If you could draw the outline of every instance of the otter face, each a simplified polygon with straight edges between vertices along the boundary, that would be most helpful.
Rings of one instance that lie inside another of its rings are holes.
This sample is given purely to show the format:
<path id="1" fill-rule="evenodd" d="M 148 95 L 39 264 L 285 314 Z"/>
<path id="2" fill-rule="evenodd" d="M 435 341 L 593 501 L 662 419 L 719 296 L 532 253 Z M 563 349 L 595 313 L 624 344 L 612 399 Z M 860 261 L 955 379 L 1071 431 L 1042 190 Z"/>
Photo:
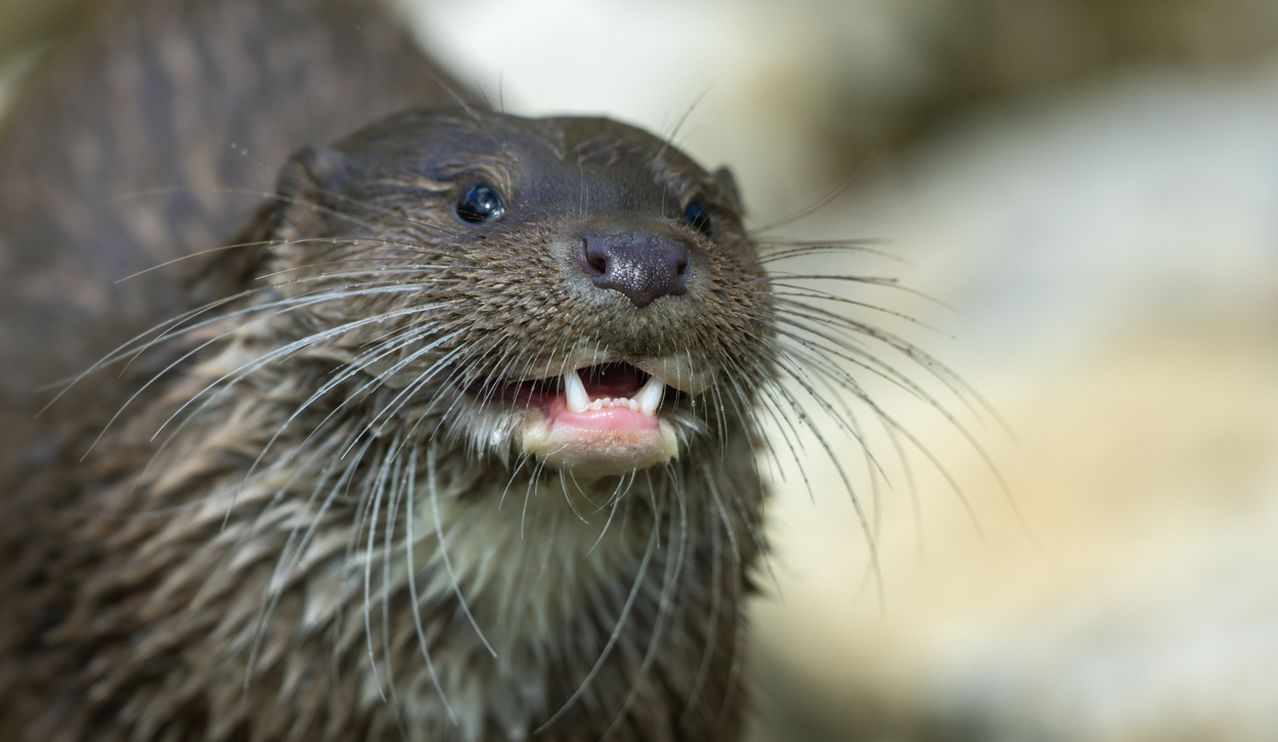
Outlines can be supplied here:
<path id="1" fill-rule="evenodd" d="M 409 112 L 385 120 L 328 149 L 307 149 L 294 157 L 280 178 L 285 205 L 271 222 L 270 279 L 278 292 L 304 306 L 288 318 L 302 338 L 324 333 L 311 351 L 346 364 L 358 394 L 378 398 L 371 427 L 464 444 L 474 455 L 530 461 L 586 478 L 624 474 L 671 462 L 689 447 L 707 445 L 747 425 L 755 387 L 771 375 L 771 294 L 754 246 L 746 236 L 730 175 L 710 175 L 670 145 L 644 132 L 601 119 L 561 118 L 529 120 L 494 114 Z"/>

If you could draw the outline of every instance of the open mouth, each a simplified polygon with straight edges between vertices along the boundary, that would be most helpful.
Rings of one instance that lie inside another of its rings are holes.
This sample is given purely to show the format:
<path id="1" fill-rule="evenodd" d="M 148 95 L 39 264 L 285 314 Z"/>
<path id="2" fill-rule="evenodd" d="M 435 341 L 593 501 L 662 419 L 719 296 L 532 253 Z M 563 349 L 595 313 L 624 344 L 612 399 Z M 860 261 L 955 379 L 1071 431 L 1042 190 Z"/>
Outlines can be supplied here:
<path id="1" fill-rule="evenodd" d="M 626 362 L 610 362 L 571 369 L 558 376 L 504 384 L 488 394 L 505 400 L 517 409 L 527 409 L 521 432 L 523 451 L 557 468 L 572 470 L 573 474 L 599 475 L 620 474 L 664 463 L 677 457 L 678 447 L 673 425 L 663 417 L 662 408 L 669 408 L 678 402 L 682 392 L 657 376 Z"/>

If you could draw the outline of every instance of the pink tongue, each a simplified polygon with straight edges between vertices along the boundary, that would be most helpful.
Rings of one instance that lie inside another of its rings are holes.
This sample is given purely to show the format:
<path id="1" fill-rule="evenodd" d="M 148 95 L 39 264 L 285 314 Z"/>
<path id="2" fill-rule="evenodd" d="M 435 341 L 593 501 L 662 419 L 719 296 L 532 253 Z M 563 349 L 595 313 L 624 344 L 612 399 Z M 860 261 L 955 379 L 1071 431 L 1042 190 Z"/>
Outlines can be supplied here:
<path id="1" fill-rule="evenodd" d="M 558 426 L 600 431 L 621 430 L 649 430 L 658 428 L 657 416 L 647 416 L 624 407 L 615 407 L 577 412 L 569 410 L 566 405 L 566 399 L 561 395 L 551 400 L 546 410 L 549 424 L 553 427 Z"/>

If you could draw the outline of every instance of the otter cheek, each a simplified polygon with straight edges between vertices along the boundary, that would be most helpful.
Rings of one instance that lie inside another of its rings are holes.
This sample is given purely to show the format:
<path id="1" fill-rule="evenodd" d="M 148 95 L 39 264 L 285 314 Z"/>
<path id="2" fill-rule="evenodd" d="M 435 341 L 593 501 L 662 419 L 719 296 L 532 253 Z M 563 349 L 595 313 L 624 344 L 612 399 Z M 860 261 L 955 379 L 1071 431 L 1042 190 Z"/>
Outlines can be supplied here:
<path id="1" fill-rule="evenodd" d="M 585 476 L 617 475 L 665 463 L 678 457 L 677 439 L 670 423 L 651 416 L 645 416 L 623 409 L 606 409 L 584 413 L 564 411 L 557 415 L 554 410 L 530 413 L 522 431 L 522 445 L 524 453 L 537 457 L 551 466 Z"/>

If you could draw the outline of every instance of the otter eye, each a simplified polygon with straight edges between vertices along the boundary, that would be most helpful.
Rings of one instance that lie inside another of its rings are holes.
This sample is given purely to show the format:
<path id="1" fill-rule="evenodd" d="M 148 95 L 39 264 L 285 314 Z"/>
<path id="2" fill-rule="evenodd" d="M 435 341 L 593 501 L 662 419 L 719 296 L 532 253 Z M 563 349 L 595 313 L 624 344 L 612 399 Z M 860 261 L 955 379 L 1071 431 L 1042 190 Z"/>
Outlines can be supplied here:
<path id="1" fill-rule="evenodd" d="M 708 238 L 712 237 L 711 221 L 708 213 L 699 201 L 694 200 L 687 205 L 683 213 L 682 218 Z"/>
<path id="2" fill-rule="evenodd" d="M 493 188 L 481 183 L 470 186 L 458 202 L 455 209 L 457 216 L 464 221 L 475 224 L 499 220 L 505 215 L 505 208 L 504 203 L 499 194 Z"/>

